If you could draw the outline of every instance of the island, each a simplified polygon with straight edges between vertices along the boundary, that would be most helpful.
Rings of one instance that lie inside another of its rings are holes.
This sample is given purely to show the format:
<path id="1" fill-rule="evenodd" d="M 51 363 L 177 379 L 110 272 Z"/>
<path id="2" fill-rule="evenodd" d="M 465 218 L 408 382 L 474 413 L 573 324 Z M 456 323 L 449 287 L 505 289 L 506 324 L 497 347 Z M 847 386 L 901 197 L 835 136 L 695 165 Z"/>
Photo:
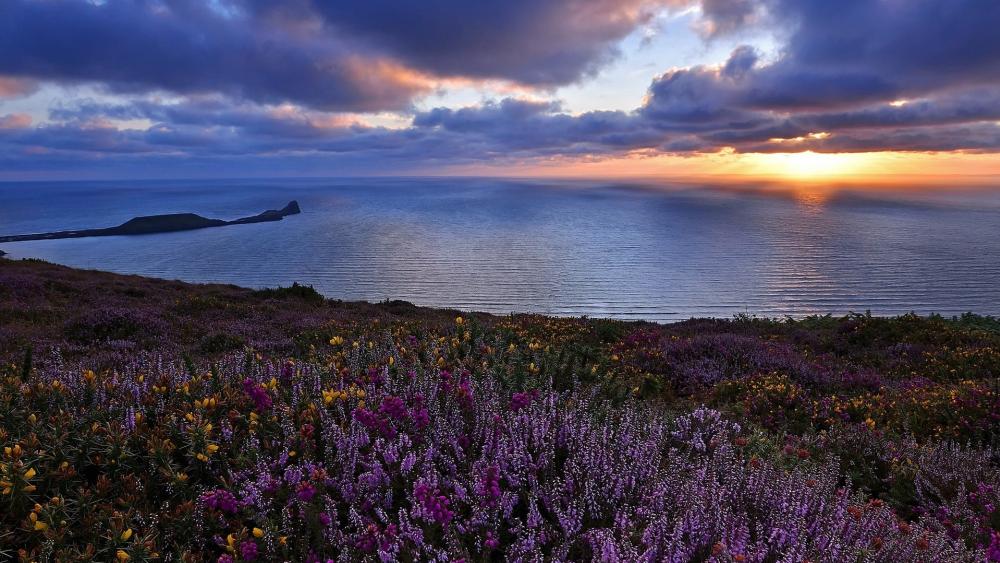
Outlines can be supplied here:
<path id="1" fill-rule="evenodd" d="M 136 217 L 116 227 L 18 235 L 0 236 L 0 243 L 90 237 L 152 234 L 245 224 L 279 221 L 287 216 L 301 213 L 298 202 L 293 200 L 280 210 L 268 210 L 256 215 L 232 220 L 209 219 L 193 213 L 166 214 Z"/>

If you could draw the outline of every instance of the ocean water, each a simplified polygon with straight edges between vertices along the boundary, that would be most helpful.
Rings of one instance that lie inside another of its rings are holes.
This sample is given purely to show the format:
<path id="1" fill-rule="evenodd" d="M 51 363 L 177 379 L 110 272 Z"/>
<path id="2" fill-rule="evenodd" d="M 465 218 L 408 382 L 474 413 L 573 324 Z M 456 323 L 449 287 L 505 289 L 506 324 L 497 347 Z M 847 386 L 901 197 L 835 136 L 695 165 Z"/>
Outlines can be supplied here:
<path id="1" fill-rule="evenodd" d="M 0 183 L 0 235 L 114 226 L 136 216 L 181 211 L 228 220 L 280 207 L 296 198 L 304 211 L 283 221 L 177 233 L 0 244 L 11 258 L 33 257 L 71 266 L 199 282 L 223 282 L 253 287 L 309 283 L 328 297 L 349 300 L 404 299 L 418 304 L 498 313 L 525 312 L 666 321 L 705 316 L 726 317 L 740 313 L 774 317 L 870 311 L 875 314 L 973 312 L 1000 315 L 1000 190 L 964 188 L 901 190 L 686 186 L 457 178 L 135 182 Z"/>

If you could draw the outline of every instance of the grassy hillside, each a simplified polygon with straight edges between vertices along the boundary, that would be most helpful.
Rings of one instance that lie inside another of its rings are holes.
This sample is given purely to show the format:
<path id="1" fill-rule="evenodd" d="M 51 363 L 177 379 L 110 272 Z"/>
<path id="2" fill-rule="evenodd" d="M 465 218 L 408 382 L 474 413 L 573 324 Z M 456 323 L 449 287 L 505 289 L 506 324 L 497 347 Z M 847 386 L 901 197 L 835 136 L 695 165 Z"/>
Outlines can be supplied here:
<path id="1" fill-rule="evenodd" d="M 419 308 L 404 302 L 373 304 L 327 301 L 306 287 L 256 291 L 229 286 L 199 285 L 69 269 L 36 261 L 0 261 L 0 553 L 27 561 L 457 560 L 966 561 L 1000 558 L 1000 472 L 996 448 L 1000 415 L 1000 321 L 970 314 L 956 319 L 854 315 L 842 318 L 695 320 L 668 325 L 521 315 L 503 317 Z"/>

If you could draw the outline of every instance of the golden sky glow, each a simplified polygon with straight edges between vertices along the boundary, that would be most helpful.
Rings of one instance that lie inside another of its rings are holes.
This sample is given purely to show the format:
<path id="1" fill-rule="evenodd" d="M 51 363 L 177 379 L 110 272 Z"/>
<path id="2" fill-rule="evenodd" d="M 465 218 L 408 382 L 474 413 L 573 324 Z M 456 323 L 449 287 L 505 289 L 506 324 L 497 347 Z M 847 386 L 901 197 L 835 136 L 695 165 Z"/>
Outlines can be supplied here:
<path id="1" fill-rule="evenodd" d="M 555 158 L 543 161 L 525 161 L 514 167 L 481 165 L 449 167 L 447 174 L 470 175 L 630 178 L 637 177 L 688 180 L 756 180 L 791 183 L 867 183 L 904 186 L 925 184 L 954 183 L 956 177 L 961 177 L 966 184 L 997 184 L 1000 176 L 1000 155 L 962 152 L 934 153 L 899 152 L 837 153 L 798 152 L 780 153 L 735 153 L 730 150 L 715 153 L 686 156 L 636 153 L 627 157 L 607 159 L 571 159 Z"/>

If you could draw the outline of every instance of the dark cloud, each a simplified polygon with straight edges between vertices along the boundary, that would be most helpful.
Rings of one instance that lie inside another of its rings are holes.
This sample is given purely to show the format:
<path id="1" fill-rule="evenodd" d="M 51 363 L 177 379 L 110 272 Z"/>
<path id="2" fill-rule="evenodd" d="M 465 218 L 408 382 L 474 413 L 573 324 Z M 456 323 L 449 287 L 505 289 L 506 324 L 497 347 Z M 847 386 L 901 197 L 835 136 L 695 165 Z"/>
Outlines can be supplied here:
<path id="1" fill-rule="evenodd" d="M 740 79 L 756 65 L 759 57 L 757 52 L 753 47 L 746 45 L 742 45 L 733 51 L 729 58 L 721 70 L 721 76 L 731 79 Z"/>
<path id="2" fill-rule="evenodd" d="M 754 0 L 701 0 L 701 7 L 703 15 L 702 32 L 711 37 L 727 34 L 746 27 L 756 22 L 762 11 L 762 7 L 760 3 Z"/>
<path id="3" fill-rule="evenodd" d="M 891 150 L 895 151 L 940 152 L 956 151 L 992 153 L 1000 150 L 1000 127 L 992 123 L 973 123 L 965 125 L 954 125 L 889 129 L 856 129 L 820 138 L 807 138 L 779 143 L 772 142 L 744 143 L 741 149 L 747 152 L 797 152 L 807 150 L 817 152 L 866 152 Z"/>
<path id="4" fill-rule="evenodd" d="M 549 86 L 571 83 L 593 72 L 616 55 L 616 44 L 651 16 L 653 9 L 666 2 L 653 0 L 430 0 L 420 2 L 401 2 L 394 0 L 315 0 L 314 5 L 334 33 L 345 34 L 375 49 L 383 49 L 412 66 L 442 75 L 509 79 L 525 84 Z"/>
<path id="5" fill-rule="evenodd" d="M 787 31 L 786 41 L 776 59 L 762 63 L 753 47 L 738 47 L 720 68 L 702 66 L 668 72 L 653 81 L 640 114 L 658 128 L 676 134 L 694 134 L 714 148 L 730 146 L 743 151 L 804 150 L 998 150 L 995 121 L 1000 117 L 1000 26 L 1000 3 L 990 0 L 848 0 L 840 2 L 821 0 L 765 0 L 754 13 L 767 13 L 770 24 Z M 790 139 L 805 137 L 805 142 L 779 143 L 771 139 Z M 905 105 L 891 102 L 909 98 Z M 808 135 L 822 132 L 826 134 L 812 138 Z M 710 5 L 704 2 L 707 17 Z"/>
<path id="6" fill-rule="evenodd" d="M 884 77 L 903 93 L 912 94 L 962 84 L 996 83 L 1000 76 L 1000 3 L 993 0 L 844 0 L 833 2 L 822 0 L 776 0 L 770 9 L 774 15 L 795 28 L 785 48 L 786 55 L 778 66 L 788 72 L 809 68 L 821 68 L 831 72 Z"/>
<path id="7" fill-rule="evenodd" d="M 1000 77 L 1000 3 L 992 0 L 847 0 L 832 2 L 825 0 L 771 0 L 766 3 L 772 18 L 778 28 L 792 30 L 778 60 L 754 73 L 745 88 L 746 104 L 769 109 L 825 108 L 854 105 L 901 97 L 921 96 L 936 91 L 987 84 L 996 85 Z"/>
<path id="8" fill-rule="evenodd" d="M 229 16 L 206 8 L 207 3 L 173 1 L 111 0 L 101 4 L 70 0 L 45 2 L 26 0 L 6 0 L 0 3 L 0 74 L 63 82 L 98 82 L 118 91 L 135 92 L 159 90 L 181 93 L 216 92 L 264 103 L 289 101 L 325 109 L 375 110 L 407 108 L 413 95 L 427 91 L 430 85 L 397 63 L 374 54 L 355 50 L 326 37 L 296 37 L 239 15 Z"/>
<path id="9" fill-rule="evenodd" d="M 166 91 L 185 94 L 213 92 L 267 104 L 288 101 L 329 110 L 373 111 L 406 109 L 414 96 L 431 91 L 437 78 L 447 77 L 506 80 L 536 86 L 564 85 L 591 74 L 615 56 L 617 43 L 650 17 L 651 10 L 665 0 L 521 0 L 495 1 L 433 0 L 429 2 L 279 0 L 109 0 L 100 3 L 81 0 L 6 0 L 0 3 L 0 74 L 59 82 L 97 82 L 120 92 Z M 9 89 L 0 81 L 0 97 Z"/>

